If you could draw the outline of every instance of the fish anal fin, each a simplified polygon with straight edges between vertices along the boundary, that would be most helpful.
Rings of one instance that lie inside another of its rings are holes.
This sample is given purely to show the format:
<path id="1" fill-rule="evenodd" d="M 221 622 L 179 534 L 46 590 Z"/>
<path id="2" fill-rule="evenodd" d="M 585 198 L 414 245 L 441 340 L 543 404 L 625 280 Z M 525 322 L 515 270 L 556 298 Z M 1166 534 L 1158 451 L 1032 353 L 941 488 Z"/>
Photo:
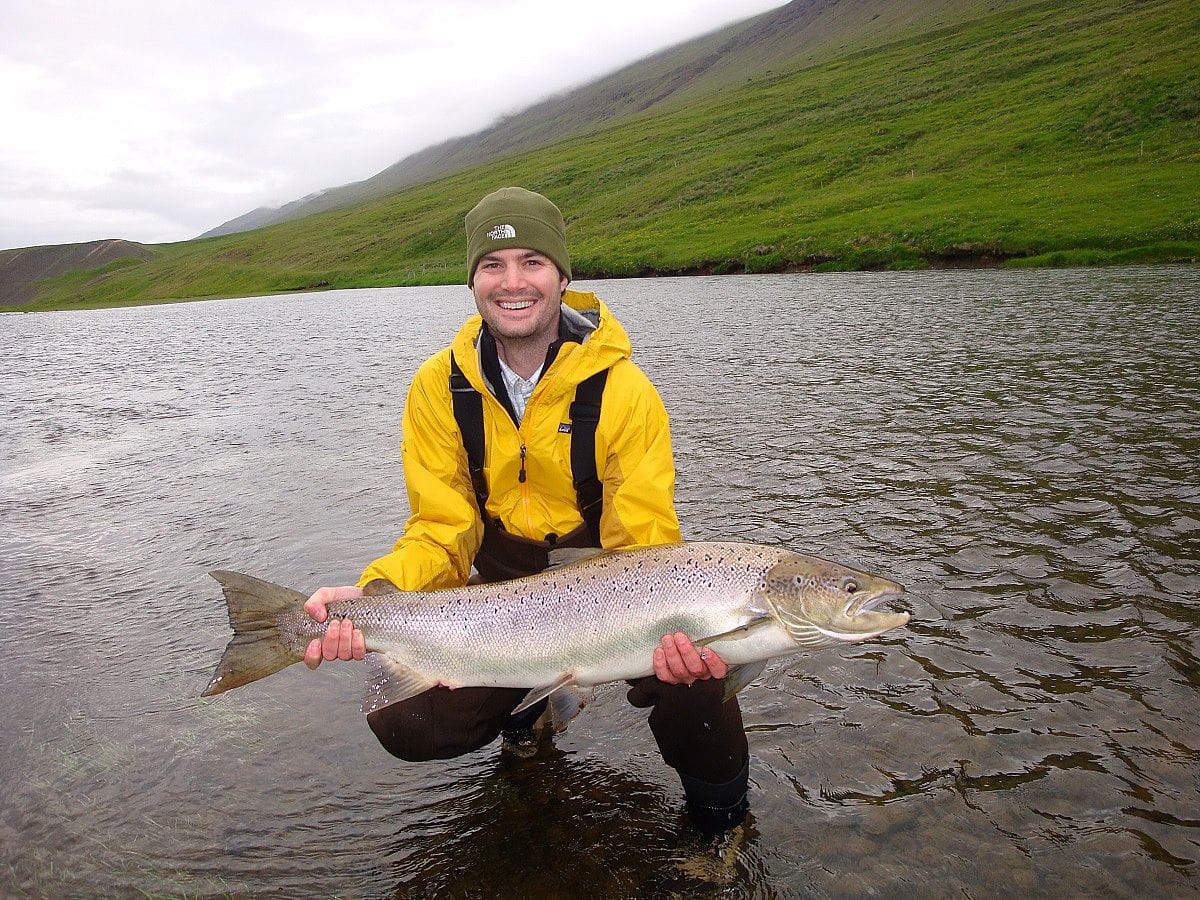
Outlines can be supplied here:
<path id="1" fill-rule="evenodd" d="M 734 697 L 742 689 L 746 687 L 760 675 L 766 666 L 767 661 L 763 660 L 735 666 L 729 669 L 724 682 L 724 690 L 723 701 L 727 701 Z"/>
<path id="2" fill-rule="evenodd" d="M 567 672 L 561 676 L 553 683 L 531 689 L 522 700 L 520 704 L 512 711 L 511 715 L 515 715 L 523 711 L 539 701 L 573 684 L 575 676 L 573 672 Z"/>
<path id="3" fill-rule="evenodd" d="M 564 732 L 571 720 L 593 699 L 594 693 L 592 689 L 584 689 L 573 684 L 569 684 L 555 691 L 549 695 L 549 700 L 553 726 L 556 733 Z"/>
<path id="4" fill-rule="evenodd" d="M 373 671 L 367 682 L 365 695 L 361 706 L 363 714 L 369 714 L 385 707 L 413 697 L 435 686 L 434 682 L 410 668 L 382 653 L 371 653 L 366 657 Z"/>

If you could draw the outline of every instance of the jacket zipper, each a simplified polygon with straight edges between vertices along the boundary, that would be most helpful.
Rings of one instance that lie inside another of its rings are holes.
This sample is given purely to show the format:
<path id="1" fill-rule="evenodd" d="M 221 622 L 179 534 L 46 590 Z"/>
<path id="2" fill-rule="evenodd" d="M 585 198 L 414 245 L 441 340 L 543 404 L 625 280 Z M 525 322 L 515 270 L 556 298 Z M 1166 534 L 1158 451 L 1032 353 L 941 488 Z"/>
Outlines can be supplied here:
<path id="1" fill-rule="evenodd" d="M 525 513 L 527 534 L 534 535 L 529 486 L 527 481 L 526 464 L 526 457 L 527 449 L 523 440 L 520 449 L 520 468 L 518 478 L 520 485 L 522 504 Z"/>

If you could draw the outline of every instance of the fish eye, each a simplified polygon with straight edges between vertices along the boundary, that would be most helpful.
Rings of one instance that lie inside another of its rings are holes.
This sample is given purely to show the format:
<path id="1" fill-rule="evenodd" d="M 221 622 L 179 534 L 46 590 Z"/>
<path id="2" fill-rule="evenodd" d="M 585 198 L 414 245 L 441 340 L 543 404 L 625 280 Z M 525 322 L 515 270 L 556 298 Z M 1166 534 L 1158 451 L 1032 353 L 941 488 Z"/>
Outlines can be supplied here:
<path id="1" fill-rule="evenodd" d="M 856 593 L 859 589 L 858 583 L 853 579 L 847 579 L 843 584 L 844 591 L 851 594 Z"/>

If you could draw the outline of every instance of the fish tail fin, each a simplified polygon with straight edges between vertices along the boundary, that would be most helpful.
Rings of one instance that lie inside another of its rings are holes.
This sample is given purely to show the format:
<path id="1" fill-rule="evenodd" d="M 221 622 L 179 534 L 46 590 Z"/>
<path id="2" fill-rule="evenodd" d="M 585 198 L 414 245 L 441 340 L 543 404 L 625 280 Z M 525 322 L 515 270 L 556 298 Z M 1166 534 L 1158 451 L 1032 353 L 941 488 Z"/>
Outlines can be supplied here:
<path id="1" fill-rule="evenodd" d="M 234 636 L 227 646 L 214 674 L 201 696 L 210 696 L 259 680 L 303 659 L 303 652 L 296 649 L 294 640 L 281 627 L 283 614 L 295 611 L 308 597 L 296 591 L 240 573 L 214 570 L 211 575 L 221 584 Z"/>

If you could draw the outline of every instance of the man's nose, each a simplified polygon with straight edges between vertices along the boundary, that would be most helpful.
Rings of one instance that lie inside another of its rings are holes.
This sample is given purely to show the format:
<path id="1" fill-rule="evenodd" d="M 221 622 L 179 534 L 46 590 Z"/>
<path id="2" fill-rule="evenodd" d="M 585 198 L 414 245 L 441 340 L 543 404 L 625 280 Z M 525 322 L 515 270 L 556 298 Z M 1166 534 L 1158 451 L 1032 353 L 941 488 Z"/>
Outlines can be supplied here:
<path id="1" fill-rule="evenodd" d="M 507 290 L 517 290 L 526 285 L 525 274 L 520 264 L 509 263 L 504 269 L 502 286 Z"/>

